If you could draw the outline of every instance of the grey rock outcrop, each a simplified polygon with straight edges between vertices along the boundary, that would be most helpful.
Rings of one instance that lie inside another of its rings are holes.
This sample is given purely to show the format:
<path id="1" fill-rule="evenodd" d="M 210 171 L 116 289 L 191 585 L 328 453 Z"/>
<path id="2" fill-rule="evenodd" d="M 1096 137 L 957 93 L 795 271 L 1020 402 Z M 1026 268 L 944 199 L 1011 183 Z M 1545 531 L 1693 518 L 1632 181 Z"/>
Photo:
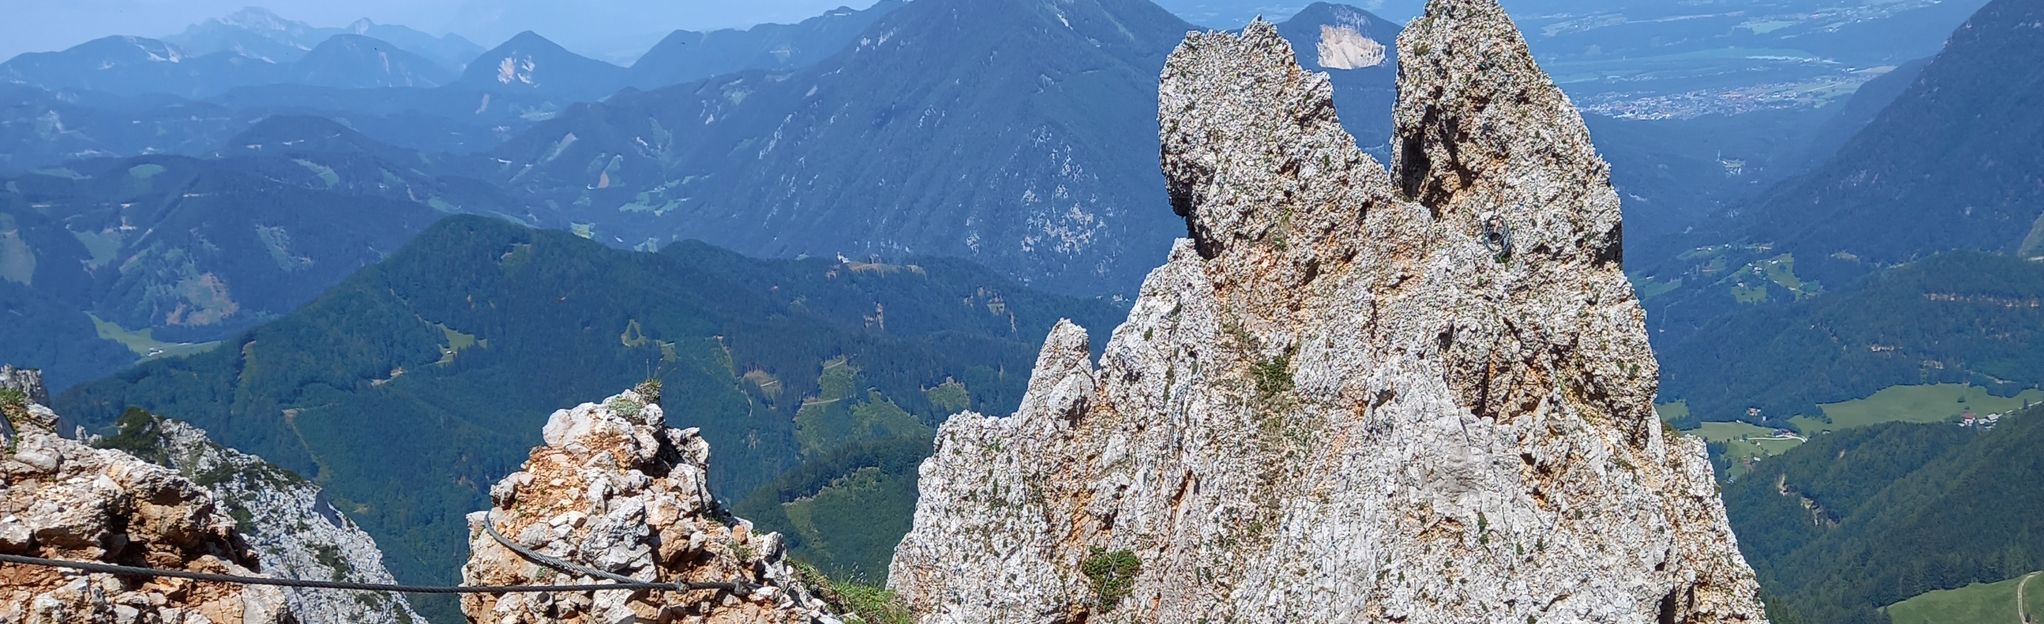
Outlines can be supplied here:
<path id="1" fill-rule="evenodd" d="M 631 390 L 600 403 L 554 412 L 544 429 L 545 445 L 534 449 L 523 468 L 492 487 L 493 510 L 470 515 L 472 556 L 462 571 L 468 585 L 602 583 L 608 580 L 563 574 L 530 561 L 500 543 L 483 528 L 491 521 L 502 535 L 544 555 L 636 579 L 665 582 L 745 583 L 756 587 L 743 595 L 724 591 L 607 591 L 579 594 L 465 595 L 462 606 L 470 621 L 497 624 L 653 622 L 708 624 L 837 622 L 796 577 L 779 534 L 753 532 L 750 523 L 725 513 L 707 488 L 708 443 L 694 430 L 668 429 L 658 402 Z"/>
<path id="2" fill-rule="evenodd" d="M 0 462 L 0 552 L 47 558 L 239 575 L 260 575 L 257 557 L 237 531 L 234 519 L 221 512 L 206 490 L 174 472 L 119 451 L 95 449 L 38 426 L 20 426 Z M 276 624 L 295 622 L 282 591 L 276 588 L 75 573 L 48 567 L 0 564 L 0 621 L 33 624 L 67 624 L 76 622 L 190 624 L 213 623 Z M 18 426 L 26 413 L 39 421 L 56 422 L 55 414 L 39 403 L 0 405 Z M 47 396 L 34 377 L 10 370 L 3 383 L 30 396 Z"/>
<path id="3" fill-rule="evenodd" d="M 383 554 L 376 541 L 333 506 L 316 484 L 261 459 L 217 444 L 202 430 L 181 422 L 133 412 L 122 421 L 116 437 L 137 456 L 179 472 L 210 492 L 222 512 L 237 519 L 241 536 L 262 561 L 266 574 L 286 578 L 388 584 L 395 582 L 383 562 Z M 394 624 L 424 621 L 402 595 L 286 588 L 287 605 L 301 624 Z"/>
<path id="4" fill-rule="evenodd" d="M 1359 150 L 1337 121 L 1326 76 L 1304 71 L 1271 25 L 1190 36 L 1164 68 L 1160 101 L 1164 169 L 1173 203 L 1191 233 L 1149 279 L 1096 366 L 1085 329 L 1063 323 L 1049 335 L 1018 413 L 1002 419 L 963 413 L 941 427 L 934 456 L 923 465 L 914 527 L 895 553 L 889 580 L 923 622 L 1358 622 L 1763 622 L 1754 576 L 1736 548 L 1701 443 L 1664 429 L 1652 411 L 1659 375 L 1633 291 L 1621 271 L 1619 198 L 1576 110 L 1535 64 L 1496 0 L 1436 0 L 1402 37 L 1395 165 L 1389 171 Z"/>
<path id="5" fill-rule="evenodd" d="M 10 365 L 0 365 L 0 389 L 22 391 L 29 403 L 46 405 L 50 402 L 40 371 L 31 369 L 18 369 Z"/>

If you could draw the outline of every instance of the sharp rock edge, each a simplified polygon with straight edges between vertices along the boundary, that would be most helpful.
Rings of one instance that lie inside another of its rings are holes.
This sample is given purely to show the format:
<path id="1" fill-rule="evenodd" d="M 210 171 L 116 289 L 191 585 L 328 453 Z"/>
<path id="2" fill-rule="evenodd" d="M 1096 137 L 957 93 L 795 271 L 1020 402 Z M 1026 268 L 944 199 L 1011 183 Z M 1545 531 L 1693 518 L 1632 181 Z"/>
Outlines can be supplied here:
<path id="1" fill-rule="evenodd" d="M 162 456 L 151 460 L 176 471 L 206 488 L 224 512 L 239 519 L 241 534 L 263 563 L 266 574 L 286 578 L 389 584 L 396 582 L 383 563 L 384 555 L 375 540 L 337 509 L 316 484 L 254 456 L 221 446 L 199 428 L 173 420 L 156 420 L 152 445 Z M 405 595 L 285 588 L 286 600 L 300 624 L 398 624 L 426 621 L 413 610 Z"/>
<path id="2" fill-rule="evenodd" d="M 628 577 L 659 582 L 747 582 L 760 587 L 746 596 L 714 591 L 480 595 L 464 596 L 462 607 L 470 621 L 503 624 L 647 622 L 837 624 L 827 607 L 798 579 L 779 534 L 753 532 L 751 523 L 728 515 L 707 488 L 708 444 L 696 431 L 667 428 L 661 406 L 635 390 L 602 401 L 555 412 L 544 427 L 544 445 L 534 449 L 523 468 L 492 487 L 493 511 L 470 514 L 472 556 L 462 571 L 466 584 L 504 585 L 609 582 L 561 574 L 528 561 L 496 541 L 482 526 L 492 520 L 504 536 L 542 554 Z"/>
<path id="3" fill-rule="evenodd" d="M 1242 34 L 1192 34 L 1166 63 L 1160 94 L 1163 164 L 1174 209 L 1187 219 L 1189 235 L 1147 279 L 1126 323 L 1115 331 L 1097 367 L 1089 360 L 1087 331 L 1066 322 L 1051 331 L 1018 412 L 1006 419 L 963 413 L 940 428 L 935 455 L 922 466 L 914 527 L 895 553 L 889 581 L 925 622 L 1193 621 L 1324 622 L 1763 622 L 1754 575 L 1738 552 L 1700 442 L 1664 430 L 1652 409 L 1659 376 L 1634 293 L 1621 272 L 1619 201 L 1577 111 L 1531 60 L 1522 37 L 1494 0 L 1436 0 L 1401 38 L 1396 155 L 1390 171 L 1359 151 L 1337 121 L 1326 76 L 1303 71 L 1272 25 L 1257 21 Z"/>

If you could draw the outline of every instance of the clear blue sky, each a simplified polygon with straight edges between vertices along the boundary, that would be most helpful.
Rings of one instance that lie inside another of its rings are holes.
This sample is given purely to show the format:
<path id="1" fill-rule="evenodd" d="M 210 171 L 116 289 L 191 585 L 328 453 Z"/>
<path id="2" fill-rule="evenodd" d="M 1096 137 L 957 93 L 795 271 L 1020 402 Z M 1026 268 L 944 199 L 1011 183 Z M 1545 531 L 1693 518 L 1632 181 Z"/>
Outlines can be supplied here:
<path id="1" fill-rule="evenodd" d="M 379 22 L 405 25 L 438 34 L 453 31 L 489 48 L 521 30 L 534 30 L 573 47 L 598 47 L 611 43 L 621 46 L 677 29 L 699 29 L 797 21 L 841 5 L 870 6 L 874 0 L 205 0 L 0 0 L 0 60 L 28 51 L 59 49 L 109 34 L 161 36 L 181 31 L 186 25 L 252 5 L 265 7 L 283 16 L 317 26 L 341 26 L 364 16 Z"/>

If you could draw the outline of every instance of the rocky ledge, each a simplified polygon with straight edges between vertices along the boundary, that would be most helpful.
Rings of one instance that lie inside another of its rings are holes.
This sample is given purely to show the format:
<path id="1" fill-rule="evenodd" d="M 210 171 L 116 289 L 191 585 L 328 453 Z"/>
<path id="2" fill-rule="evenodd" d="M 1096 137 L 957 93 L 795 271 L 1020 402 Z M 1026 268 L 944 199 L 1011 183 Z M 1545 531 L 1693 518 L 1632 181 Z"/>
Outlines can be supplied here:
<path id="1" fill-rule="evenodd" d="M 486 522 L 522 547 L 578 565 L 646 581 L 740 584 L 746 591 L 605 591 L 592 593 L 469 595 L 462 606 L 470 621 L 497 624 L 545 623 L 682 622 L 710 624 L 836 622 L 795 576 L 779 534 L 753 532 L 750 522 L 732 517 L 719 505 L 706 486 L 709 446 L 696 431 L 667 428 L 655 389 L 645 386 L 605 400 L 553 413 L 544 429 L 545 445 L 534 449 L 522 469 L 492 487 L 493 510 L 470 515 L 472 557 L 462 570 L 468 585 L 603 583 L 608 580 L 564 573 L 533 562 L 497 541 L 485 528 Z"/>
<path id="2" fill-rule="evenodd" d="M 33 372 L 0 368 L 0 409 L 11 426 L 4 455 L 0 455 L 0 553 L 223 574 L 258 575 L 257 557 L 237 531 L 234 519 L 220 511 L 207 491 L 173 471 L 118 451 L 97 449 L 60 437 L 47 427 L 58 419 L 42 402 L 47 396 Z M 76 622 L 190 624 L 214 623 L 277 624 L 296 621 L 278 588 L 229 585 L 172 579 L 140 579 L 0 563 L 0 621 L 33 624 L 68 624 Z"/>
<path id="3" fill-rule="evenodd" d="M 239 533 L 263 562 L 266 574 L 285 578 L 387 584 L 395 582 L 383 562 L 383 554 L 375 540 L 332 505 L 318 485 L 255 456 L 221 446 L 198 427 L 131 408 L 118 423 L 114 435 L 94 440 L 94 446 L 124 451 L 152 463 L 172 469 L 209 491 L 222 512 L 236 519 Z M 405 624 L 425 621 L 411 607 L 405 595 L 289 588 L 284 591 L 289 608 L 301 624 Z"/>
<path id="4" fill-rule="evenodd" d="M 1735 547 L 1701 442 L 1668 431 L 1653 412 L 1659 374 L 1633 291 L 1621 271 L 1619 199 L 1577 111 L 1537 66 L 1497 0 L 1435 0 L 1401 38 L 1395 162 L 1389 170 L 1360 151 L 1338 123 L 1327 77 L 1304 71 L 1272 26 L 1258 21 L 1241 34 L 1193 34 L 1167 61 L 1160 94 L 1163 164 L 1175 210 L 1187 219 L 1189 236 L 1147 280 L 1127 322 L 1115 331 L 1096 366 L 1085 329 L 1063 323 L 1049 335 L 1018 413 L 1003 419 L 963 413 L 941 427 L 934 457 L 923 464 L 914 526 L 892 560 L 890 583 L 925 622 L 1762 622 L 1754 575 Z"/>

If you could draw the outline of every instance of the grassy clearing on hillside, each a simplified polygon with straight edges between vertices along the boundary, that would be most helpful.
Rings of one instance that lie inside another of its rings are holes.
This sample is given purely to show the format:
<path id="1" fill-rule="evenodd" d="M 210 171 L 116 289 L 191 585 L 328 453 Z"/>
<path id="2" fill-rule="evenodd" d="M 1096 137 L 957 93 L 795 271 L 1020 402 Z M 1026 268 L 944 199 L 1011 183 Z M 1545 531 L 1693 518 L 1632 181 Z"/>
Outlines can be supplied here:
<path id="1" fill-rule="evenodd" d="M 339 176 L 332 168 L 305 159 L 293 159 L 296 163 L 321 179 L 326 188 L 330 189 L 339 185 L 341 180 Z"/>
<path id="2" fill-rule="evenodd" d="M 1655 405 L 1656 412 L 1662 421 L 1673 423 L 1684 421 L 1690 417 L 1690 410 L 1686 401 L 1677 401 L 1677 402 Z"/>
<path id="3" fill-rule="evenodd" d="M 24 285 L 32 285 L 37 263 L 33 248 L 23 239 L 18 230 L 0 231 L 0 279 Z"/>
<path id="4" fill-rule="evenodd" d="M 442 366 L 451 365 L 460 353 L 468 349 L 480 346 L 487 348 L 488 340 L 479 340 L 476 336 L 458 331 L 446 325 L 435 323 L 435 327 L 441 330 L 448 344 L 441 348 L 442 357 L 436 364 Z"/>
<path id="5" fill-rule="evenodd" d="M 1988 584 L 1974 584 L 1958 589 L 1934 591 L 1919 595 L 1886 608 L 1893 624 L 1956 624 L 2001 623 L 2015 624 L 2019 622 L 2016 603 L 2017 587 L 2024 577 Z M 2037 610 L 2044 607 L 2044 584 L 2033 579 L 2027 588 L 2025 598 L 2033 618 L 2039 617 Z"/>
<path id="6" fill-rule="evenodd" d="M 1709 422 L 1701 424 L 1701 427 L 1690 432 L 1712 442 L 1727 442 L 1746 439 L 1754 437 L 1767 437 L 1773 435 L 1774 430 L 1743 422 Z"/>
<path id="7" fill-rule="evenodd" d="M 151 329 L 128 330 L 114 323 L 102 319 L 91 313 L 86 313 L 94 323 L 99 338 L 119 343 L 137 355 L 143 361 L 164 357 L 179 357 L 204 352 L 215 346 L 219 342 L 195 343 L 174 343 L 155 340 Z"/>
<path id="8" fill-rule="evenodd" d="M 842 356 L 823 363 L 818 382 L 819 391 L 814 397 L 806 398 L 796 413 L 796 438 L 806 458 L 848 441 L 867 439 L 882 439 L 897 436 L 928 436 L 935 432 L 877 390 L 861 389 L 860 370 Z"/>
<path id="9" fill-rule="evenodd" d="M 1729 284 L 1730 293 L 1735 300 L 1743 304 L 1760 304 L 1770 300 L 1770 285 L 1777 286 L 1788 291 L 1794 299 L 1799 300 L 1821 293 L 1824 289 L 1817 282 L 1804 280 L 1795 273 L 1795 258 L 1787 253 L 1754 262 L 1731 273 L 1723 282 Z"/>
<path id="10" fill-rule="evenodd" d="M 2013 412 L 2022 409 L 2026 403 L 2044 402 L 2044 390 L 2028 390 L 2014 397 L 1997 397 L 1983 388 L 1958 384 L 1894 386 L 1882 390 L 1867 398 L 1820 406 L 1830 421 L 1806 416 L 1796 416 L 1790 421 L 1799 431 L 1808 434 L 1867 426 L 1887 422 L 1943 422 L 1957 417 L 1969 410 L 1978 415 Z"/>
<path id="11" fill-rule="evenodd" d="M 1724 444 L 1725 454 L 1731 465 L 1730 472 L 1734 478 L 1742 476 L 1751 469 L 1752 463 L 1783 453 L 1804 443 L 1804 439 L 1778 435 L 1775 430 L 1743 422 L 1707 422 L 1696 429 L 1685 432 L 1702 438 L 1709 442 Z"/>
<path id="12" fill-rule="evenodd" d="M 1632 283 L 1640 300 L 1644 302 L 1653 300 L 1661 296 L 1679 289 L 1684 281 L 1680 279 L 1663 280 L 1653 277 L 1633 277 Z"/>
<path id="13" fill-rule="evenodd" d="M 136 180 L 144 181 L 152 179 L 166 170 L 163 165 L 153 164 L 141 164 L 130 168 L 128 172 L 130 176 Z"/>

